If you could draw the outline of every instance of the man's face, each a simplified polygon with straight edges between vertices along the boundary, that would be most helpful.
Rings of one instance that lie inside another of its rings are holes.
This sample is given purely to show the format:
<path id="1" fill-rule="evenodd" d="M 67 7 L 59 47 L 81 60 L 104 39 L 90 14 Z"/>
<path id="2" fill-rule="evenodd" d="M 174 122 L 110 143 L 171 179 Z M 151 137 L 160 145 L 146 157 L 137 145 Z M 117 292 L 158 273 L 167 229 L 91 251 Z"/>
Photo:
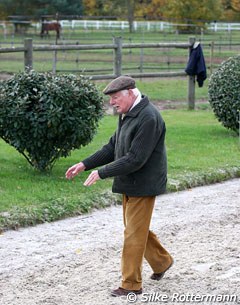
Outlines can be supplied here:
<path id="1" fill-rule="evenodd" d="M 117 92 L 110 94 L 109 93 L 110 98 L 110 102 L 109 100 L 110 105 L 114 107 L 115 108 L 117 113 L 122 114 L 128 112 L 128 111 L 131 107 L 133 105 L 134 101 L 136 98 L 131 90 L 132 89 L 125 91 L 127 90 Z"/>

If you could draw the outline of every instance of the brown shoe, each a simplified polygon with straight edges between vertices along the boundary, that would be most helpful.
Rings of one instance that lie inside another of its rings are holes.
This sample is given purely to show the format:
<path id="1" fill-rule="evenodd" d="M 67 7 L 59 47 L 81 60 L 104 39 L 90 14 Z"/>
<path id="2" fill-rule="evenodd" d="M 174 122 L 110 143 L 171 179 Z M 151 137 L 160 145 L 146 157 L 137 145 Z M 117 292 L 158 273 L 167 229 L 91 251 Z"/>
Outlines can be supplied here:
<path id="1" fill-rule="evenodd" d="M 133 293 L 137 295 L 138 294 L 142 294 L 142 288 L 138 290 L 129 290 L 119 287 L 119 288 L 112 291 L 111 294 L 112 296 L 117 297 L 122 296 L 126 296 L 130 293 Z"/>
<path id="2" fill-rule="evenodd" d="M 160 281 L 158 280 L 162 279 L 166 271 L 173 265 L 173 260 L 172 262 L 165 271 L 158 273 L 153 273 L 150 278 L 153 280 Z"/>

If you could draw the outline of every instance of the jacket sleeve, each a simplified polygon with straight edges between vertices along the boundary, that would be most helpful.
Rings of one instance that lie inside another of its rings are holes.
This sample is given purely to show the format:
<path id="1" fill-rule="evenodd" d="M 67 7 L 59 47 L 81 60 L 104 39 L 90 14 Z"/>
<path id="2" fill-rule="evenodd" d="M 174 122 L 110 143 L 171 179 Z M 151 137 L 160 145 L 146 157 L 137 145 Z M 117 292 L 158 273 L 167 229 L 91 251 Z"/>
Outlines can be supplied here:
<path id="1" fill-rule="evenodd" d="M 160 137 L 163 132 L 165 133 L 165 125 L 163 125 L 159 132 L 158 122 L 153 118 L 148 118 L 141 123 L 133 139 L 130 147 L 127 153 L 123 156 L 111 163 L 99 169 L 99 175 L 102 179 L 110 177 L 118 176 L 123 175 L 127 175 L 136 171 L 142 167 L 147 161 L 151 155 Z"/>
<path id="2" fill-rule="evenodd" d="M 107 164 L 113 161 L 114 159 L 114 155 L 116 136 L 116 132 L 110 139 L 108 143 L 109 144 L 104 145 L 101 149 L 89 157 L 87 158 L 82 161 L 84 164 L 86 168 L 85 171 Z"/>

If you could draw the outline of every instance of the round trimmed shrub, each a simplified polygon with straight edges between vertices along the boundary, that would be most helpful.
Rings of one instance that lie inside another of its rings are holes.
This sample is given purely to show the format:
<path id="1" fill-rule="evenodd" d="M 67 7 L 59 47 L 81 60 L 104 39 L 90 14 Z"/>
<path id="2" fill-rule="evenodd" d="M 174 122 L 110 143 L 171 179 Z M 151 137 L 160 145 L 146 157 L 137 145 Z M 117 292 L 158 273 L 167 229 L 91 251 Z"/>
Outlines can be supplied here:
<path id="1" fill-rule="evenodd" d="M 228 128 L 234 131 L 238 134 L 239 132 L 239 124 L 240 102 L 240 56 L 236 56 L 228 59 L 220 65 L 219 69 L 214 72 L 211 76 L 209 82 L 209 101 L 218 120 L 222 123 L 224 127 Z"/>
<path id="2" fill-rule="evenodd" d="M 44 170 L 51 169 L 55 160 L 61 157 L 67 157 L 73 149 L 77 149 L 89 143 L 92 139 L 98 126 L 98 122 L 103 113 L 103 97 L 98 91 L 95 85 L 86 78 L 74 75 L 54 75 L 50 73 L 39 73 L 32 70 L 30 71 L 16 74 L 8 80 L 0 82 L 0 137 L 5 141 L 16 148 L 28 161 L 31 165 L 40 170 Z"/>

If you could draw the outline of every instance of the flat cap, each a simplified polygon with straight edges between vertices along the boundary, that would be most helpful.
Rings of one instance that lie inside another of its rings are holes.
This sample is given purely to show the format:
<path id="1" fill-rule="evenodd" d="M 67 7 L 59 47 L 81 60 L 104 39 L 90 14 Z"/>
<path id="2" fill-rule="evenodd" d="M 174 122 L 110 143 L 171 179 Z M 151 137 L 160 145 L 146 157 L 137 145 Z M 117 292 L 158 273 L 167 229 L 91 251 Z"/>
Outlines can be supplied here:
<path id="1" fill-rule="evenodd" d="M 133 89 L 136 88 L 135 81 L 134 79 L 128 76 L 120 76 L 109 83 L 103 91 L 104 94 L 109 94 L 123 90 Z"/>

